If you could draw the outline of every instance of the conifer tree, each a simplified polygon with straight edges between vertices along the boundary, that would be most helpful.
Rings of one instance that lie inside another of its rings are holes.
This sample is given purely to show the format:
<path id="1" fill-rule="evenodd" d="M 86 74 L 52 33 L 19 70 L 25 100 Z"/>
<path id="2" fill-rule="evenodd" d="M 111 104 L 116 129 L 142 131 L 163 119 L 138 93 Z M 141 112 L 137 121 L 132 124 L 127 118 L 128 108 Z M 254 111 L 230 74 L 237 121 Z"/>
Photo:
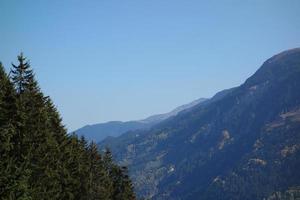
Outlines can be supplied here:
<path id="1" fill-rule="evenodd" d="M 1 138 L 5 138 L 1 142 L 1 146 L 6 148 L 1 152 L 1 169 L 5 169 L 1 173 L 1 182 L 0 180 L 1 187 L 0 196 L 4 198 L 11 199 L 30 199 L 28 181 L 30 175 L 30 171 L 26 167 L 28 163 L 22 154 L 22 140 L 23 136 L 21 132 L 16 128 L 22 125 L 22 117 L 20 114 L 17 103 L 16 94 L 14 90 L 13 86 L 8 77 L 4 71 L 3 66 L 1 66 L 1 73 L 0 77 L 1 87 L 1 124 L 0 128 Z M 6 140 L 6 143 L 3 141 Z"/>
<path id="2" fill-rule="evenodd" d="M 85 200 L 112 200 L 116 199 L 129 200 L 135 200 L 132 184 L 127 173 L 127 168 L 121 168 L 113 162 L 112 156 L 109 150 L 103 155 L 99 154 L 96 144 L 87 142 L 84 138 L 79 139 L 76 135 L 68 135 L 57 110 L 50 98 L 44 95 L 40 89 L 31 68 L 28 60 L 20 53 L 17 65 L 12 64 L 11 79 L 7 76 L 2 65 L 0 63 L 0 179 L 0 197 L 4 199 L 8 199 L 12 200 L 16 199 L 33 200 L 43 199 L 56 200 L 64 199 Z"/>
<path id="3" fill-rule="evenodd" d="M 0 196 L 8 198 L 10 196 L 9 192 L 9 188 L 14 185 L 13 180 L 14 176 L 13 172 L 13 166 L 15 165 L 14 160 L 12 155 L 13 149 L 13 145 L 11 140 L 12 140 L 14 133 L 13 125 L 11 124 L 12 118 L 13 113 L 9 113 L 14 109 L 9 107 L 13 104 L 13 88 L 6 73 L 2 64 L 0 62 L 0 159 Z"/>
<path id="4" fill-rule="evenodd" d="M 11 71 L 12 75 L 13 73 L 12 79 L 14 84 L 15 84 L 17 92 L 20 94 L 24 92 L 25 88 L 29 83 L 29 80 L 32 78 L 33 74 L 32 70 L 30 69 L 30 65 L 29 63 L 23 55 L 23 53 L 22 53 L 17 57 L 20 65 L 17 65 L 17 66 L 12 63 L 13 68 Z"/>
<path id="5" fill-rule="evenodd" d="M 100 199 L 107 200 L 111 199 L 111 193 L 112 181 L 110 180 L 108 172 L 105 171 L 105 168 L 102 157 L 99 153 L 96 144 L 92 142 L 89 146 L 88 148 L 89 162 L 89 177 L 88 181 L 89 191 L 89 199 Z"/>
<path id="6" fill-rule="evenodd" d="M 133 186 L 130 180 L 128 175 L 128 171 L 126 167 L 121 167 L 117 165 L 113 162 L 112 154 L 110 150 L 107 148 L 104 154 L 104 159 L 103 159 L 105 167 L 109 174 L 110 178 L 112 182 L 111 191 L 111 195 L 112 193 L 111 199 L 115 200 L 122 199 L 134 200 L 135 198 Z"/>

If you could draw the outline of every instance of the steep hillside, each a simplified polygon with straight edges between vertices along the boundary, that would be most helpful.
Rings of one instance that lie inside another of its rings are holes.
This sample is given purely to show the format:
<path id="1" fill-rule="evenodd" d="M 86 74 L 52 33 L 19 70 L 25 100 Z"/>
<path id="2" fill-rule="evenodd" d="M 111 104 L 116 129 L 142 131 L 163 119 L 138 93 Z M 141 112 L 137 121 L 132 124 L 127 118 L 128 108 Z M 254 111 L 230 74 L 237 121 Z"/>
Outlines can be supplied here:
<path id="1" fill-rule="evenodd" d="M 138 193 L 142 196 L 154 199 L 190 200 L 203 199 L 247 199 L 251 200 L 266 199 L 284 199 L 284 196 L 300 194 L 297 189 L 300 183 L 300 49 L 293 49 L 279 54 L 267 60 L 257 72 L 239 87 L 230 90 L 221 95 L 217 95 L 209 101 L 193 108 L 159 124 L 147 131 L 138 131 L 129 133 L 119 138 L 105 141 L 100 146 L 110 146 L 120 163 L 128 165 Z"/>
<path id="2" fill-rule="evenodd" d="M 125 122 L 119 121 L 112 121 L 105 123 L 90 125 L 85 126 L 75 131 L 74 132 L 79 136 L 85 136 L 86 139 L 90 141 L 99 142 L 106 138 L 107 137 L 116 137 L 121 135 L 124 133 L 129 131 L 142 130 L 148 129 L 153 126 L 171 117 L 175 116 L 180 112 L 184 110 L 187 110 L 198 104 L 203 102 L 207 100 L 208 99 L 202 98 L 201 98 L 189 103 L 181 106 L 175 109 L 170 112 L 163 114 L 154 115 L 142 120 L 130 121 Z"/>

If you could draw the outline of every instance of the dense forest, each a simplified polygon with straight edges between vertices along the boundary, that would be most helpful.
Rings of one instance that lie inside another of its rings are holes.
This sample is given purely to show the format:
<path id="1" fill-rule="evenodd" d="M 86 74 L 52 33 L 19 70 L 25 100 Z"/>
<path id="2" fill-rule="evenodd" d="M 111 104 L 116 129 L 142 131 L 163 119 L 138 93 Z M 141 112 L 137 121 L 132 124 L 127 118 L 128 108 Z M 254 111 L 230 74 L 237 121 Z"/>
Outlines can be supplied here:
<path id="1" fill-rule="evenodd" d="M 97 146 L 93 143 L 89 143 L 84 139 L 67 133 L 58 112 L 50 98 L 44 95 L 39 87 L 29 62 L 21 53 L 18 57 L 18 64 L 13 64 L 9 76 L 5 71 L 4 67 L 0 63 L 0 181 L 0 195 L 1 199 L 18 199 L 22 200 L 37 199 L 74 199 L 79 200 L 83 199 L 88 200 L 104 199 L 115 200 L 134 200 L 135 196 L 132 185 L 126 167 L 121 167 L 114 163 L 109 149 L 102 153 L 97 150 Z"/>

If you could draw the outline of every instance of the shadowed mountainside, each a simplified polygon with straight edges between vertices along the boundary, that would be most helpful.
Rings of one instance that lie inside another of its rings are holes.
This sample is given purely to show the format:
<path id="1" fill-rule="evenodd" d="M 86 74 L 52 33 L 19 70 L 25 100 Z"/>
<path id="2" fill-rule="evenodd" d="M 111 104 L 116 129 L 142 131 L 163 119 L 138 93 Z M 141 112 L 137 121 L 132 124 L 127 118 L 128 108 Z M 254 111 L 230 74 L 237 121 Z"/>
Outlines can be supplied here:
<path id="1" fill-rule="evenodd" d="M 299 194 L 300 176 L 300 48 L 283 52 L 267 60 L 257 72 L 238 87 L 217 95 L 210 100 L 163 122 L 153 127 L 149 130 L 129 132 L 117 138 L 106 140 L 99 144 L 101 147 L 109 146 L 119 163 L 128 165 L 137 191 L 140 196 L 157 200 L 164 200 L 169 199 L 176 200 L 215 199 L 230 200 L 283 199 L 292 193 L 296 195 Z"/>

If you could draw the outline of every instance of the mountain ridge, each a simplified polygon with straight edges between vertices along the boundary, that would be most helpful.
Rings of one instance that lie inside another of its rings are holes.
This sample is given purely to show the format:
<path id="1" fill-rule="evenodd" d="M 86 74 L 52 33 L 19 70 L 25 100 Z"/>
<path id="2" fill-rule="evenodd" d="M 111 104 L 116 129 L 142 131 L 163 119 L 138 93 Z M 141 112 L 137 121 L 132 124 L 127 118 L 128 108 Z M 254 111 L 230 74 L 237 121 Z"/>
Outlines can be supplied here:
<path id="1" fill-rule="evenodd" d="M 103 123 L 95 124 L 91 125 L 87 125 L 74 131 L 78 136 L 84 136 L 87 140 L 96 142 L 96 143 L 101 141 L 107 137 L 116 137 L 121 135 L 129 131 L 148 129 L 157 124 L 171 117 L 176 116 L 180 112 L 184 110 L 188 109 L 207 100 L 206 98 L 200 98 L 195 100 L 190 103 L 180 106 L 167 113 L 154 115 L 141 120 L 121 121 L 110 121 Z"/>
<path id="2" fill-rule="evenodd" d="M 275 193 L 289 191 L 291 187 L 300 186 L 300 172 L 295 169 L 300 169 L 300 116 L 300 49 L 294 49 L 276 55 L 267 60 L 259 69 L 240 86 L 232 89 L 212 100 L 195 107 L 187 112 L 183 112 L 147 131 L 138 131 L 127 133 L 121 137 L 100 143 L 100 147 L 107 146 L 111 148 L 119 163 L 128 165 L 138 194 L 147 198 L 158 200 L 168 199 L 177 200 L 212 199 L 228 200 L 235 199 L 263 199 L 271 198 Z"/>

